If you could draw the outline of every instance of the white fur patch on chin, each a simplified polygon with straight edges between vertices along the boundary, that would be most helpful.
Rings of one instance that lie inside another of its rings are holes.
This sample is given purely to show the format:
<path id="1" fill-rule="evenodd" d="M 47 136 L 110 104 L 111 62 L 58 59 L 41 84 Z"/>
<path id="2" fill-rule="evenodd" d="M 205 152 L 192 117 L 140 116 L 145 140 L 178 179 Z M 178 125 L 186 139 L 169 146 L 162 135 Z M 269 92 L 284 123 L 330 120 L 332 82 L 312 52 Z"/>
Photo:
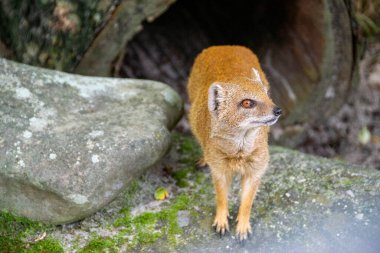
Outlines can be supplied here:
<path id="1" fill-rule="evenodd" d="M 249 118 L 243 121 L 240 125 L 243 128 L 248 128 L 264 126 L 268 126 L 272 125 L 276 123 L 279 117 L 272 116 L 270 117 L 266 117 L 258 119 L 256 118 Z"/>
<path id="2" fill-rule="evenodd" d="M 274 124 L 278 121 L 279 117 L 275 117 L 274 119 L 270 121 L 265 123 L 265 124 L 269 126 Z"/>

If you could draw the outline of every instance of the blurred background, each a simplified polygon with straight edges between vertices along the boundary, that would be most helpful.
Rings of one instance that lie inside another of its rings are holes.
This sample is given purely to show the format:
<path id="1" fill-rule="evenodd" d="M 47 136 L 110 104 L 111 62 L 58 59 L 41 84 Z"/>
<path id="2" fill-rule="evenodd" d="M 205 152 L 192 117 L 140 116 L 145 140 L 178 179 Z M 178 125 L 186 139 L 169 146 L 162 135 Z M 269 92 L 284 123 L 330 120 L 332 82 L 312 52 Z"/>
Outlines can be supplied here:
<path id="1" fill-rule="evenodd" d="M 321 156 L 340 159 L 370 167 L 380 168 L 380 1 L 376 0 L 294 0 L 290 1 L 272 0 L 209 0 L 205 1 L 195 0 L 131 0 L 127 1 L 117 0 L 40 0 L 30 1 L 0 0 L 0 56 L 27 64 L 87 75 L 150 79 L 161 81 L 170 85 L 183 97 L 187 111 L 186 82 L 194 59 L 203 49 L 211 45 L 234 44 L 244 45 L 252 49 L 258 56 L 271 84 L 271 94 L 275 102 L 283 108 L 285 115 L 271 130 L 271 143 L 283 145 Z M 177 127 L 177 131 L 190 132 L 185 114 Z"/>

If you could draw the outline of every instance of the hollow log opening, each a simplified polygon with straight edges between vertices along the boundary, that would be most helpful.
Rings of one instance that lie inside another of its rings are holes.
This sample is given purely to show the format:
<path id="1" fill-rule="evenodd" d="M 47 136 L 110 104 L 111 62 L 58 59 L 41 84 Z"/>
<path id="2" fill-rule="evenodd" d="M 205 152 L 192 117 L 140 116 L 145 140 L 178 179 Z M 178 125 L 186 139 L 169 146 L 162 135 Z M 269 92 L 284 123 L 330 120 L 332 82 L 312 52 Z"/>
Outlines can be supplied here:
<path id="1" fill-rule="evenodd" d="M 321 120 L 332 114 L 336 108 L 340 106 L 351 89 L 352 74 L 354 67 L 354 62 L 351 25 L 348 8 L 343 0 L 324 1 L 320 0 L 297 0 L 291 1 L 269 0 L 210 0 L 206 1 L 196 0 L 178 0 L 167 12 L 153 22 L 144 24 L 144 29 L 129 42 L 121 65 L 117 74 L 124 77 L 153 79 L 168 83 L 186 99 L 186 82 L 195 57 L 205 48 L 212 45 L 233 44 L 244 45 L 252 49 L 258 56 L 271 84 L 271 93 L 274 101 L 284 109 L 286 118 L 282 121 L 284 125 Z"/>

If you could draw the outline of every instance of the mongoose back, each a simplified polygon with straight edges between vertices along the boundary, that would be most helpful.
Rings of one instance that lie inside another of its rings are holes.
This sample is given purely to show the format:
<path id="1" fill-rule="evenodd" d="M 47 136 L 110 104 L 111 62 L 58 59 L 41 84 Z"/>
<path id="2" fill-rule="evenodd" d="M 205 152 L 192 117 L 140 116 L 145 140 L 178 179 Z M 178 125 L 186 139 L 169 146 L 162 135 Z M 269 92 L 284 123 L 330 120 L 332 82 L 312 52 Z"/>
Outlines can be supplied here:
<path id="1" fill-rule="evenodd" d="M 241 201 L 237 219 L 236 235 L 241 241 L 247 239 L 248 234 L 252 232 L 249 221 L 252 206 L 261 178 L 267 167 L 269 159 L 268 144 L 268 136 L 269 126 L 275 123 L 281 114 L 281 109 L 274 104 L 268 94 L 269 84 L 262 70 L 257 57 L 250 49 L 240 46 L 213 46 L 202 51 L 195 60 L 188 82 L 188 92 L 191 105 L 189 117 L 191 129 L 200 144 L 203 151 L 202 163 L 207 164 L 210 168 L 216 195 L 216 213 L 213 225 L 218 233 L 222 235 L 229 230 L 228 217 L 228 190 L 234 174 L 238 173 L 242 175 L 242 188 Z"/>

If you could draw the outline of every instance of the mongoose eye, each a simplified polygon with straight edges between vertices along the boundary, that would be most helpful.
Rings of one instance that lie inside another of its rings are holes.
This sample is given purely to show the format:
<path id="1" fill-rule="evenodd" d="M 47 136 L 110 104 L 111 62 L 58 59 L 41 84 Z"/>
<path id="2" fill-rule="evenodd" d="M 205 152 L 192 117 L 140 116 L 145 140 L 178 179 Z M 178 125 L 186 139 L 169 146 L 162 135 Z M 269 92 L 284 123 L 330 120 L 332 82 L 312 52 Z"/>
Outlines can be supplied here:
<path id="1" fill-rule="evenodd" d="M 257 104 L 252 100 L 250 99 L 244 99 L 241 103 L 241 105 L 242 107 L 247 109 L 252 108 Z"/>

